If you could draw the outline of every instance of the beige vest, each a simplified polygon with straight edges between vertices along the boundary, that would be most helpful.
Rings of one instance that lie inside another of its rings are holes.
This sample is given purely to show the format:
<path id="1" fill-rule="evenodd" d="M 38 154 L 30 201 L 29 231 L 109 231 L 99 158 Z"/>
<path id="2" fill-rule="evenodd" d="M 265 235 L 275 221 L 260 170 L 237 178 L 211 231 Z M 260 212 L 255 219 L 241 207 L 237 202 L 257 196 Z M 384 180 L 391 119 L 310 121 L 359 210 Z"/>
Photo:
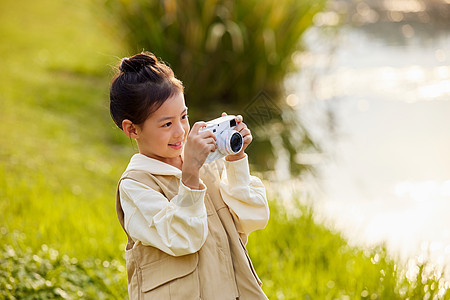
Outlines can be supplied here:
<path id="1" fill-rule="evenodd" d="M 126 250 L 126 264 L 128 276 L 128 289 L 130 299 L 172 299 L 179 300 L 202 299 L 208 300 L 267 299 L 261 288 L 261 283 L 253 267 L 245 246 L 247 239 L 246 235 L 237 232 L 232 214 L 220 195 L 219 187 L 220 169 L 205 166 L 201 170 L 201 177 L 208 190 L 205 196 L 205 203 L 208 221 L 208 236 L 202 248 L 196 253 L 177 257 L 169 255 L 153 246 L 145 246 L 140 243 L 135 244 L 128 234 L 128 242 Z M 168 199 L 172 199 L 178 192 L 179 179 L 171 175 L 155 175 L 139 170 L 129 170 L 124 173 L 121 179 L 129 178 L 144 184 L 161 193 Z M 116 209 L 120 223 L 124 227 L 124 216 L 120 202 L 119 193 L 117 193 Z"/>

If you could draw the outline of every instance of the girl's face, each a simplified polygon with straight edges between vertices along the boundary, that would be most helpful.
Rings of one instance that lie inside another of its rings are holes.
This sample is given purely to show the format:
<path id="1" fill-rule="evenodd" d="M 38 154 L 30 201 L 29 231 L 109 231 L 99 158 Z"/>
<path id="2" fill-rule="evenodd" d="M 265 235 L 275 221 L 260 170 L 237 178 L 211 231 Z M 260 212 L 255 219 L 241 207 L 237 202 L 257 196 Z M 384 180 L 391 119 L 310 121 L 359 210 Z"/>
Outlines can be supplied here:
<path id="1" fill-rule="evenodd" d="M 137 127 L 138 134 L 136 139 L 140 153 L 145 155 L 173 165 L 179 162 L 179 158 L 181 154 L 188 134 L 190 129 L 184 97 L 182 93 L 178 93 L 165 101 L 158 110 L 151 114 L 142 125 Z"/>

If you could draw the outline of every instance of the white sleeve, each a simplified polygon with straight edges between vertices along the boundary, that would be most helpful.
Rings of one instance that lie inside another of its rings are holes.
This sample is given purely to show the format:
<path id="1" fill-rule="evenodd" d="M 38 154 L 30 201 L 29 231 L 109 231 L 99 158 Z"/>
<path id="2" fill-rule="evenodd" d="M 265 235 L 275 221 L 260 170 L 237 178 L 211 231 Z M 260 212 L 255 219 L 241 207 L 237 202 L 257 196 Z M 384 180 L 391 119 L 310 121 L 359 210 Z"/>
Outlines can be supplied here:
<path id="1" fill-rule="evenodd" d="M 237 227 L 239 232 L 247 234 L 255 230 L 264 228 L 267 224 L 269 217 L 269 211 L 265 188 L 262 182 L 259 178 L 250 175 L 247 155 L 245 158 L 231 162 L 225 161 L 225 167 L 222 172 L 220 186 L 220 191 L 224 201 L 229 207 L 231 211 L 237 218 L 238 222 Z"/>
<path id="2" fill-rule="evenodd" d="M 204 201 L 204 196 L 207 189 L 203 186 L 203 190 L 193 190 L 187 187 L 180 181 L 178 194 L 170 200 L 166 198 L 160 193 L 143 184 L 131 179 L 123 179 L 119 186 L 121 206 L 124 212 L 124 227 L 133 240 L 138 241 L 145 245 L 150 245 L 159 249 L 173 256 L 180 256 L 196 252 L 201 248 L 205 241 L 208 233 L 207 216 Z"/>

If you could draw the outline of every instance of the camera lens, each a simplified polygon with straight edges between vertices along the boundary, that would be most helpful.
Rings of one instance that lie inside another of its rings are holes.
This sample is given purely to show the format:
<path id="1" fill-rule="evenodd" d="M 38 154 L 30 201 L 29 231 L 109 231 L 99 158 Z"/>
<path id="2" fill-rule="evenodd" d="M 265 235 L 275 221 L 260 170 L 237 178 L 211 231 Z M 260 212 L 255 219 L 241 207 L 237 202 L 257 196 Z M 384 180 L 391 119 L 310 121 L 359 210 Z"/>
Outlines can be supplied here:
<path id="1" fill-rule="evenodd" d="M 237 132 L 236 132 L 234 133 L 233 133 L 230 139 L 230 144 L 231 150 L 235 153 L 239 152 L 241 150 L 243 142 L 241 134 Z"/>

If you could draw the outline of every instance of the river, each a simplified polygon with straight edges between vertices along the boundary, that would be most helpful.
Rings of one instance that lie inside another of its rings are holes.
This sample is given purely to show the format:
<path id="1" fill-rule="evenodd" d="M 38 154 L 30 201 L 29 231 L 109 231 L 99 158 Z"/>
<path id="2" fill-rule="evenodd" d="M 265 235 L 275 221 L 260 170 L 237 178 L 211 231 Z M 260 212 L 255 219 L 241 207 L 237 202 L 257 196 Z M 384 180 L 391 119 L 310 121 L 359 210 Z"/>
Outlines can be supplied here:
<path id="1" fill-rule="evenodd" d="M 446 264 L 450 269 L 450 16 L 450 1 L 416 1 L 396 0 L 367 2 L 335 1 L 328 12 L 316 16 L 315 26 L 306 32 L 304 39 L 307 51 L 299 53 L 292 58 L 299 63 L 301 71 L 287 79 L 286 86 L 288 93 L 287 102 L 297 110 L 298 116 L 324 148 L 324 154 L 300 153 L 299 160 L 316 165 L 319 181 L 304 178 L 300 188 L 308 188 L 319 219 L 341 232 L 352 244 L 370 246 L 385 243 L 389 252 L 394 256 L 419 262 L 429 260 L 440 268 Z M 347 20 L 342 22 L 343 13 Z"/>

